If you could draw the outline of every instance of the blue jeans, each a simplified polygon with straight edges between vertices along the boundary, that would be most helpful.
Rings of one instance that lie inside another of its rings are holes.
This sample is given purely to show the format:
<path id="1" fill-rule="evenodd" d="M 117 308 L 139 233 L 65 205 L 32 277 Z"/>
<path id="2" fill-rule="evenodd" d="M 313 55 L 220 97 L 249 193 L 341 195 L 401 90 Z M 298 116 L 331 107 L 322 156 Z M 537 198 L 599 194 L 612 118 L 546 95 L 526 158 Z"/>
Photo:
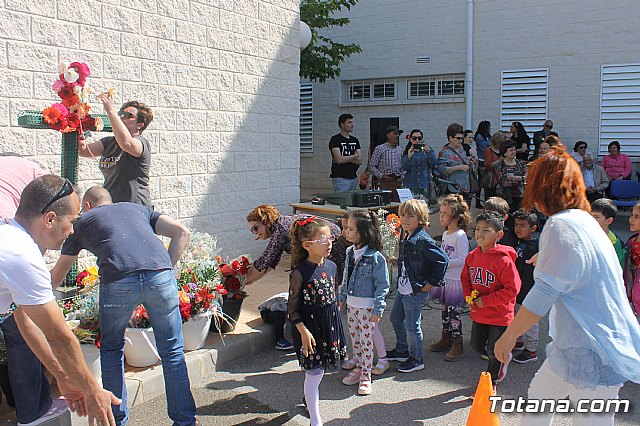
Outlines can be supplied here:
<path id="1" fill-rule="evenodd" d="M 14 396 L 17 418 L 19 423 L 30 423 L 42 416 L 48 411 L 52 403 L 50 385 L 44 373 L 41 362 L 28 346 L 18 329 L 14 316 L 10 315 L 0 326 L 3 332 L 6 346 L 9 376 L 12 391 Z"/>
<path id="2" fill-rule="evenodd" d="M 345 192 L 357 189 L 357 185 L 358 179 L 356 178 L 351 179 L 343 178 L 332 178 L 334 192 Z"/>
<path id="3" fill-rule="evenodd" d="M 125 425 L 128 420 L 127 395 L 124 376 L 124 332 L 132 312 L 139 303 L 144 305 L 150 318 L 162 363 L 169 417 L 173 420 L 174 426 L 193 426 L 195 422 L 196 406 L 190 390 L 190 384 L 184 357 L 182 327 L 176 281 L 171 270 L 162 271 L 144 271 L 130 274 L 117 281 L 106 283 L 100 286 L 100 305 L 99 310 L 101 333 L 100 351 L 103 387 L 122 399 L 121 406 L 112 406 L 117 425 Z"/>
<path id="4" fill-rule="evenodd" d="M 422 308 L 428 296 L 428 292 L 419 292 L 413 295 L 403 295 L 398 292 L 395 296 L 394 302 L 390 318 L 390 321 L 394 329 L 397 341 L 395 349 L 399 352 L 409 352 L 412 357 L 420 361 L 423 361 L 423 335 L 421 325 L 421 314 Z M 408 340 L 408 334 L 411 338 L 411 346 L 409 349 Z"/>

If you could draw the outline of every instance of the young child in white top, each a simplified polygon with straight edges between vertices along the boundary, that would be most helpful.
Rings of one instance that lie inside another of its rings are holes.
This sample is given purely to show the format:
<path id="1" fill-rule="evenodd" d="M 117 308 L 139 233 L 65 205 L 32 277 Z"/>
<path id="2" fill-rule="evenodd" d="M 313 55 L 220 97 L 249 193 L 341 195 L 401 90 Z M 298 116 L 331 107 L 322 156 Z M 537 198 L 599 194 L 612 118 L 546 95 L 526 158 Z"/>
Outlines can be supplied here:
<path id="1" fill-rule="evenodd" d="M 450 194 L 440 200 L 440 222 L 445 228 L 442 238 L 442 248 L 449 258 L 449 266 L 445 275 L 445 287 L 435 287 L 431 292 L 431 299 L 440 300 L 443 331 L 441 339 L 430 346 L 431 351 L 438 352 L 448 351 L 444 359 L 448 361 L 454 361 L 463 355 L 462 325 L 459 308 L 465 301 L 460 278 L 464 263 L 469 251 L 469 244 L 466 232 L 471 221 L 468 205 L 460 194 Z"/>

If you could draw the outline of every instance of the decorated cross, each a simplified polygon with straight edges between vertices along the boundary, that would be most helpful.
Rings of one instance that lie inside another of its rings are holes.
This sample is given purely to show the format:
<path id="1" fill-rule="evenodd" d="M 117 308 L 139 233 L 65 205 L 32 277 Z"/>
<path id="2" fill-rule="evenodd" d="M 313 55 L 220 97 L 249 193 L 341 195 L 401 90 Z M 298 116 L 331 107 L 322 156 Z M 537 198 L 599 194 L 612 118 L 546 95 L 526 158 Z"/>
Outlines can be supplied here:
<path id="1" fill-rule="evenodd" d="M 61 169 L 61 176 L 67 178 L 75 186 L 78 182 L 78 143 L 85 140 L 85 131 L 113 131 L 107 115 L 101 114 L 89 115 L 88 97 L 91 91 L 85 87 L 86 78 L 90 73 L 89 68 L 85 63 L 73 62 L 68 66 L 62 62 L 58 67 L 59 79 L 53 83 L 52 88 L 61 99 L 61 103 L 55 103 L 42 111 L 29 110 L 21 111 L 18 117 L 18 125 L 25 128 L 34 129 L 52 129 L 62 132 Z M 75 263 L 66 278 L 64 285 L 74 287 L 77 268 Z"/>

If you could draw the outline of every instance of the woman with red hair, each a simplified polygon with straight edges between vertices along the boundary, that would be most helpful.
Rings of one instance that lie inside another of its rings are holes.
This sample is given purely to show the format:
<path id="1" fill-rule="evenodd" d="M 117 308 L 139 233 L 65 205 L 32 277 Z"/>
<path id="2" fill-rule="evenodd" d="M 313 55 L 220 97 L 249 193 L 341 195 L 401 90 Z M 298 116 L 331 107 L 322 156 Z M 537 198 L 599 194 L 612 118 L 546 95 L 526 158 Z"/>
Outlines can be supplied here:
<path id="1" fill-rule="evenodd" d="M 585 194 L 585 185 L 579 166 L 561 145 L 529 165 L 528 182 L 522 205 L 526 209 L 535 208 L 549 217 L 540 238 L 540 250 L 534 273 L 535 282 L 516 316 L 503 335 L 496 343 L 494 353 L 501 362 L 508 362 L 517 338 L 543 317 L 549 310 L 550 334 L 553 340 L 547 347 L 547 358 L 530 384 L 528 395 L 529 400 L 536 399 L 616 399 L 623 383 L 630 380 L 640 384 L 640 327 L 632 311 L 624 289 L 622 271 L 613 246 L 606 235 L 589 213 L 590 206 Z M 583 424 L 613 425 L 615 412 L 594 413 L 576 413 L 576 420 Z M 552 425 L 553 412 L 524 414 L 520 425 Z"/>

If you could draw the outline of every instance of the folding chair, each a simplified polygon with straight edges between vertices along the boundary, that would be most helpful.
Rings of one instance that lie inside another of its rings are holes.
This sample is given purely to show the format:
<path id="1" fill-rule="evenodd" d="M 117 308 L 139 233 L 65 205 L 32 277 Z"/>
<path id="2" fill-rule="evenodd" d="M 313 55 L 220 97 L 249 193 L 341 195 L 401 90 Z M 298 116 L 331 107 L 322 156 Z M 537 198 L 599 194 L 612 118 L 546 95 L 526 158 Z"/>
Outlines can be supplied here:
<path id="1" fill-rule="evenodd" d="M 633 207 L 640 199 L 640 182 L 628 180 L 615 180 L 611 182 L 610 191 L 610 196 L 613 202 L 619 207 L 625 208 L 628 207 Z"/>

